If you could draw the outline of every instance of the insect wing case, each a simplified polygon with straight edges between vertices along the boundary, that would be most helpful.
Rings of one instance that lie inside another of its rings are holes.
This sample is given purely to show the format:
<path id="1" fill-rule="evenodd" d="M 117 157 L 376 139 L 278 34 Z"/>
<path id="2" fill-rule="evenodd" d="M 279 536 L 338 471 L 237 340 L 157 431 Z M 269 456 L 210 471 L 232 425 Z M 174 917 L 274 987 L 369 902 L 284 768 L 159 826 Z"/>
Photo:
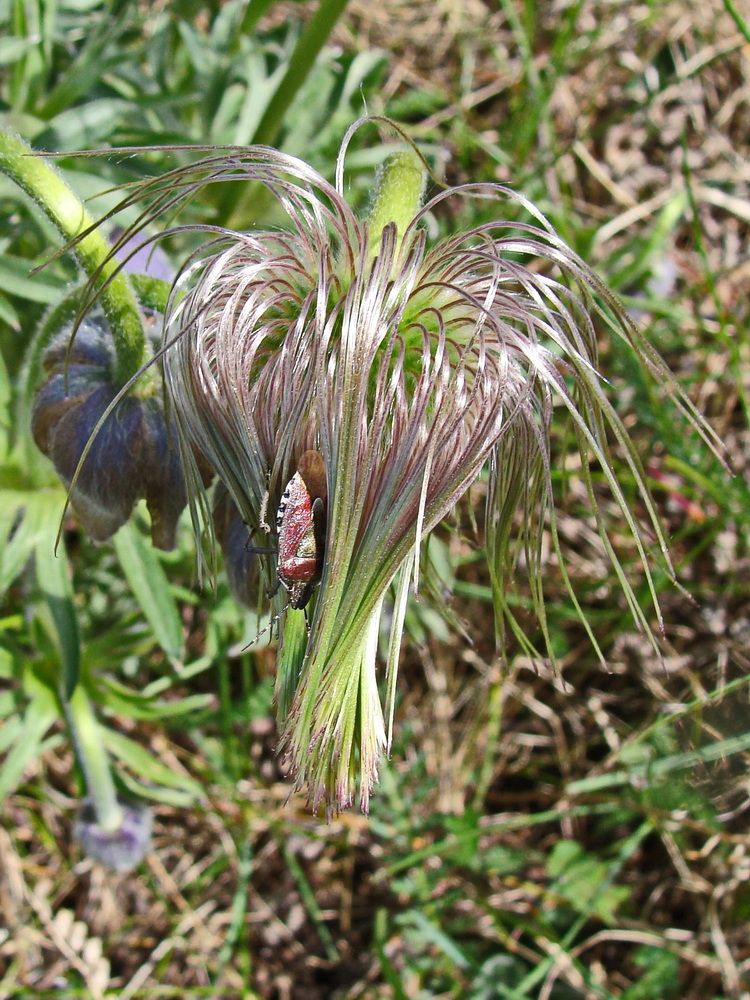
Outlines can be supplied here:
<path id="1" fill-rule="evenodd" d="M 306 606 L 321 575 L 325 540 L 324 533 L 324 513 L 322 499 L 312 497 L 299 470 L 292 478 L 283 493 L 277 515 L 277 525 L 279 544 L 277 573 L 279 579 L 287 590 L 292 608 L 300 609 Z"/>

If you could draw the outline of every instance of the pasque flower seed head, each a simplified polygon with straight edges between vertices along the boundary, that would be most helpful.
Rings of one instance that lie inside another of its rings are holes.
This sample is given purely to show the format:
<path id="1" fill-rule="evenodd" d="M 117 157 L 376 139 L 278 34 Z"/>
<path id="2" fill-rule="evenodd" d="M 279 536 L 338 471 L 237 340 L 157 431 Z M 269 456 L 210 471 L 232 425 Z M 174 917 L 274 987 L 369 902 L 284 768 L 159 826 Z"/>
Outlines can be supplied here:
<path id="1" fill-rule="evenodd" d="M 400 152 L 385 171 L 369 219 L 362 219 L 344 198 L 344 158 L 351 129 L 340 155 L 334 184 L 300 160 L 265 147 L 222 151 L 145 184 L 125 200 L 152 199 L 138 226 L 150 224 L 210 183 L 242 180 L 265 187 L 286 216 L 286 227 L 240 233 L 213 227 L 211 240 L 193 255 L 176 279 L 165 321 L 164 373 L 192 497 L 205 505 L 195 454 L 203 455 L 223 483 L 217 528 L 225 553 L 231 536 L 223 505 L 231 501 L 258 550 L 277 548 L 278 556 L 265 559 L 265 585 L 271 590 L 278 577 L 289 590 L 292 607 L 281 621 L 277 699 L 283 743 L 299 785 L 330 810 L 349 806 L 357 795 L 366 811 L 381 755 L 389 744 L 399 647 L 408 592 L 417 588 L 420 544 L 485 468 L 488 474 L 486 540 L 500 645 L 506 621 L 522 636 L 505 596 L 509 580 L 522 554 L 531 578 L 533 600 L 545 633 L 541 539 L 546 531 L 562 562 L 554 518 L 550 441 L 553 415 L 567 416 L 592 512 L 639 626 L 649 623 L 616 558 L 599 498 L 603 485 L 619 508 L 651 577 L 640 527 L 618 483 L 607 440 L 615 439 L 668 564 L 666 545 L 630 435 L 607 397 L 596 344 L 605 327 L 624 339 L 698 428 L 702 423 L 615 297 L 524 197 L 495 184 L 472 184 L 440 193 L 421 208 L 423 176 L 417 157 Z M 511 221 L 493 220 L 431 243 L 424 223 L 449 198 L 470 199 L 510 211 Z M 378 691 L 376 665 L 381 608 L 393 586 L 385 716 Z M 315 513 L 316 494 L 296 474 L 306 452 L 319 455 L 327 491 Z M 288 489 L 275 536 L 267 522 Z M 308 629 L 297 624 L 304 603 Z M 229 575 L 239 591 L 237 564 Z M 594 489 L 592 467 L 602 483 Z"/>

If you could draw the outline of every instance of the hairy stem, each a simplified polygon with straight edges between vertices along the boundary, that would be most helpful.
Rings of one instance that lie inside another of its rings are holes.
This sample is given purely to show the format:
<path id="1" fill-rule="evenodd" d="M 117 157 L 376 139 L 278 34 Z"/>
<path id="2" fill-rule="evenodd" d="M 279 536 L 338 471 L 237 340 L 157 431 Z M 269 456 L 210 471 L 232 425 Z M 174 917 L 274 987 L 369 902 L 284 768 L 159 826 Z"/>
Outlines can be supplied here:
<path id="1" fill-rule="evenodd" d="M 105 831 L 117 830 L 122 825 L 123 811 L 118 801 L 109 763 L 109 758 L 102 739 L 100 726 L 84 688 L 79 683 L 67 704 L 67 717 L 78 759 L 86 780 L 87 792 L 93 802 L 98 824 Z"/>
<path id="2" fill-rule="evenodd" d="M 46 159 L 37 155 L 17 137 L 0 130 L 0 170 L 17 183 L 45 213 L 66 240 L 74 241 L 73 250 L 80 265 L 99 290 L 99 299 L 113 335 L 117 357 L 115 384 L 122 385 L 136 372 L 145 359 L 145 338 L 137 299 L 125 275 L 117 272 L 117 264 L 111 257 L 111 250 L 103 236 L 92 228 L 95 224 L 75 194 Z"/>

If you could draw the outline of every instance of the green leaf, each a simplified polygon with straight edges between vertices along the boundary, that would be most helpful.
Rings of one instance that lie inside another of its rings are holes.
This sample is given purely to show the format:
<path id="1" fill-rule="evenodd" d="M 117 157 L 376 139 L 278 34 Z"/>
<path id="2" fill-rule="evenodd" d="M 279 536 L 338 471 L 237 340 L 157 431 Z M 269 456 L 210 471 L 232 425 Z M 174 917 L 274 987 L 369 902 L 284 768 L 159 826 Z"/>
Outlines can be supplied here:
<path id="1" fill-rule="evenodd" d="M 286 865 L 294 879 L 301 898 L 310 918 L 315 925 L 321 941 L 325 948 L 328 960 L 333 963 L 339 962 L 341 958 L 332 935 L 325 921 L 314 892 L 306 875 L 295 854 L 290 848 L 287 840 L 283 839 L 280 844 Z"/>
<path id="2" fill-rule="evenodd" d="M 179 672 L 172 675 L 159 677 L 148 684 L 142 693 L 144 698 L 153 698 L 171 688 L 177 683 L 185 684 L 189 680 L 211 668 L 214 664 L 214 658 L 209 655 L 205 655 L 180 668 Z"/>
<path id="3" fill-rule="evenodd" d="M 162 720 L 191 715 L 196 712 L 208 709 L 215 700 L 212 694 L 194 694 L 175 700 L 158 699 L 143 692 L 137 692 L 111 677 L 103 676 L 101 680 L 106 690 L 103 697 L 104 703 L 112 710 L 133 719 Z"/>
<path id="4" fill-rule="evenodd" d="M 39 756 L 59 737 L 55 736 L 50 740 L 44 741 L 44 736 L 58 717 L 58 710 L 51 693 L 39 687 L 38 695 L 29 704 L 22 720 L 17 718 L 5 723 L 3 730 L 7 729 L 14 736 L 13 745 L 0 770 L 0 802 L 21 782 L 25 770 L 30 761 Z"/>
<path id="5" fill-rule="evenodd" d="M 23 735 L 24 720 L 21 715 L 17 715 L 0 727 L 0 754 L 5 754 L 8 749 Z M 13 692 L 7 692 L 10 696 Z"/>
<path id="6" fill-rule="evenodd" d="M 42 529 L 44 509 L 33 494 L 6 490 L 0 492 L 0 594 L 3 594 L 23 569 L 32 554 Z"/>
<path id="7" fill-rule="evenodd" d="M 178 809 L 186 809 L 195 805 L 197 797 L 195 792 L 161 786 L 155 786 L 146 782 L 139 781 L 127 773 L 122 772 L 118 773 L 118 782 L 124 786 L 136 799 L 145 799 L 165 804 Z"/>
<path id="8" fill-rule="evenodd" d="M 680 995 L 681 989 L 679 974 L 680 970 L 680 961 L 677 956 L 659 948 L 646 946 L 638 949 L 633 959 L 634 965 L 645 970 L 644 975 L 621 994 L 620 1000 L 669 1000 Z"/>
<path id="9" fill-rule="evenodd" d="M 28 276 L 33 263 L 28 260 L 8 256 L 4 256 L 0 261 L 0 288 L 12 295 L 31 301 L 47 304 L 57 303 L 66 287 L 66 283 L 60 278 L 48 272 L 42 272 L 32 277 Z"/>
<path id="10" fill-rule="evenodd" d="M 17 711 L 18 707 L 16 692 L 10 690 L 0 691 L 0 718 L 6 719 Z M 0 753 L 3 750 L 2 743 L 8 725 L 3 725 L 3 736 L 0 736 Z"/>
<path id="11" fill-rule="evenodd" d="M 6 439 L 9 435 L 11 421 L 10 418 L 10 407 L 12 396 L 12 392 L 11 381 L 4 357 L 0 353 L 0 435 Z M 2 296 L 0 296 L 0 318 L 2 318 Z M 3 459 L 5 456 L 6 448 L 4 445 L 3 450 Z"/>
<path id="12" fill-rule="evenodd" d="M 79 47 L 75 57 L 61 73 L 55 74 L 54 88 L 48 93 L 40 112 L 42 117 L 49 120 L 66 108 L 73 108 L 86 94 L 91 95 L 110 71 L 121 65 L 123 60 L 122 37 L 124 5 L 108 3 L 107 15 L 89 21 L 84 43 Z M 81 13 L 95 7 L 81 4 Z"/>
<path id="13" fill-rule="evenodd" d="M 128 522 L 116 533 L 113 540 L 120 564 L 131 588 L 161 648 L 176 662 L 180 659 L 182 651 L 182 626 L 178 610 L 170 589 L 170 585 L 163 568 L 154 550 L 134 525 Z"/>
<path id="14" fill-rule="evenodd" d="M 0 645 L 0 679 L 9 680 L 13 677 L 13 669 L 14 665 L 13 656 L 10 650 Z M 0 630 L 2 630 L 2 622 L 0 622 Z"/>
<path id="15" fill-rule="evenodd" d="M 4 295 L 0 294 L 0 321 L 4 322 L 14 330 L 19 331 L 21 327 L 20 320 L 18 314 L 9 301 Z"/>
<path id="16" fill-rule="evenodd" d="M 703 764 L 721 759 L 750 750 L 750 732 L 745 732 L 739 736 L 713 742 L 696 750 L 677 753 L 651 760 L 648 755 L 649 747 L 643 747 L 643 763 L 635 763 L 626 771 L 621 770 L 593 776 L 570 783 L 565 790 L 571 794 L 590 793 L 637 782 L 641 784 L 647 781 L 650 785 L 658 786 L 659 780 L 674 771 L 691 770 Z M 627 748 L 632 754 L 636 746 L 642 746 L 638 743 Z"/>
<path id="17" fill-rule="evenodd" d="M 39 137 L 38 142 L 53 142 L 58 149 L 68 150 L 96 147 L 108 139 L 114 130 L 132 111 L 132 106 L 128 102 L 115 98 L 108 98 L 99 100 L 90 100 L 86 104 L 62 111 L 50 122 L 49 129 Z"/>
<path id="18" fill-rule="evenodd" d="M 36 43 L 32 39 L 26 38 L 6 38 L 0 39 L 0 66 L 12 65 L 21 59 L 24 55 L 30 51 Z"/>
<path id="19" fill-rule="evenodd" d="M 583 856 L 583 850 L 577 842 L 568 839 L 564 839 L 557 842 L 554 846 L 547 860 L 547 870 L 550 876 L 554 878 L 561 876 L 564 870 Z"/>
<path id="20" fill-rule="evenodd" d="M 144 748 L 127 737 L 103 726 L 102 737 L 107 750 L 115 757 L 148 782 L 172 789 L 176 789 L 189 796 L 191 801 L 201 800 L 204 796 L 201 785 L 188 776 L 177 773 L 156 759 Z"/>
<path id="21" fill-rule="evenodd" d="M 49 608 L 62 666 L 62 685 L 65 696 L 70 698 L 77 684 L 80 671 L 80 639 L 71 574 L 64 545 L 60 543 L 56 555 L 55 548 L 57 537 L 57 518 L 48 517 L 38 537 L 36 547 L 36 566 L 38 583 Z"/>
<path id="22" fill-rule="evenodd" d="M 570 840 L 561 840 L 554 847 L 547 861 L 547 871 L 555 880 L 551 890 L 562 897 L 578 912 L 587 917 L 594 915 L 604 923 L 611 924 L 615 922 L 617 909 L 631 895 L 628 887 L 611 885 L 612 875 L 608 866 L 603 862 L 585 852 L 578 843 Z"/>
<path id="23" fill-rule="evenodd" d="M 454 965 L 461 969 L 467 969 L 471 967 L 471 962 L 459 947 L 456 942 L 425 914 L 418 910 L 412 909 L 401 919 L 402 926 L 411 926 L 423 942 L 435 948 L 449 959 Z"/>

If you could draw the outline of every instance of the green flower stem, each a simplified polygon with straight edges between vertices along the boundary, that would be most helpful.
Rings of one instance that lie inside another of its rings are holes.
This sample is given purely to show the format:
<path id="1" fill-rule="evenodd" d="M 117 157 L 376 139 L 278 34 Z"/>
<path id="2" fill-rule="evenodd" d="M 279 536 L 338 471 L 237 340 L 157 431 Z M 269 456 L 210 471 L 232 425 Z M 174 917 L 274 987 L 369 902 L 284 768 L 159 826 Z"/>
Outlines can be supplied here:
<path id="1" fill-rule="evenodd" d="M 83 686 L 79 684 L 67 703 L 67 716 L 72 738 L 87 785 L 87 792 L 93 803 L 99 827 L 105 831 L 115 831 L 122 825 L 123 813 L 118 800 L 110 769 L 109 758 L 102 739 L 101 728 Z"/>
<path id="2" fill-rule="evenodd" d="M 368 220 L 371 239 L 369 250 L 371 256 L 376 256 L 380 249 L 381 235 L 384 227 L 390 223 L 396 223 L 399 245 L 407 227 L 419 210 L 425 186 L 426 173 L 421 162 L 413 151 L 403 151 L 390 156 L 385 162 L 378 176 L 375 192 Z"/>
<path id="3" fill-rule="evenodd" d="M 116 273 L 117 264 L 111 257 L 111 249 L 99 231 L 88 231 L 95 224 L 77 197 L 45 158 L 33 155 L 33 151 L 18 138 L 0 130 L 0 170 L 12 179 L 38 204 L 66 240 L 76 241 L 73 248 L 79 263 L 87 275 L 94 280 L 99 290 L 99 299 L 113 335 L 117 354 L 117 366 L 114 374 L 117 385 L 122 385 L 139 369 L 145 359 L 145 338 L 137 299 L 125 275 Z"/>
<path id="4" fill-rule="evenodd" d="M 283 639 L 279 653 L 276 689 L 277 715 L 280 726 L 283 725 L 291 709 L 303 667 L 308 638 L 306 622 L 303 613 L 288 611 L 284 626 Z"/>

